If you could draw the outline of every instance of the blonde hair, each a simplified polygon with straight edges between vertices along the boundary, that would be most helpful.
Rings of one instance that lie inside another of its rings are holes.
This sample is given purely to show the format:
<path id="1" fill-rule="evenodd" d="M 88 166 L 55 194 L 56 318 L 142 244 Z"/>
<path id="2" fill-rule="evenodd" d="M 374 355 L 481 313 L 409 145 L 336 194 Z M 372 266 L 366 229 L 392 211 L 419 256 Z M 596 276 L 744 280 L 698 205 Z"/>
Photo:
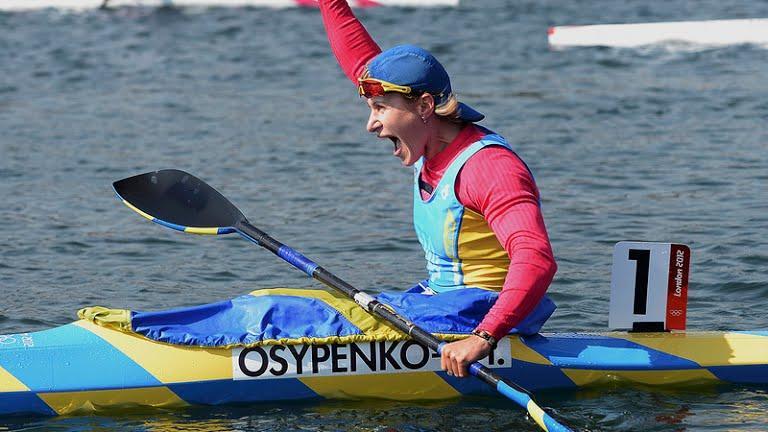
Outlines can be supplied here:
<path id="1" fill-rule="evenodd" d="M 439 105 L 435 107 L 435 114 L 448 120 L 454 122 L 462 122 L 459 116 L 459 102 L 457 96 L 452 92 L 445 101 Z"/>
<path id="2" fill-rule="evenodd" d="M 441 105 L 436 105 L 434 109 L 434 113 L 441 118 L 454 123 L 462 123 L 465 121 L 460 118 L 460 107 L 458 99 L 455 93 L 451 93 Z M 403 97 L 412 102 L 416 102 L 422 93 L 418 93 L 414 94 L 399 94 Z"/>

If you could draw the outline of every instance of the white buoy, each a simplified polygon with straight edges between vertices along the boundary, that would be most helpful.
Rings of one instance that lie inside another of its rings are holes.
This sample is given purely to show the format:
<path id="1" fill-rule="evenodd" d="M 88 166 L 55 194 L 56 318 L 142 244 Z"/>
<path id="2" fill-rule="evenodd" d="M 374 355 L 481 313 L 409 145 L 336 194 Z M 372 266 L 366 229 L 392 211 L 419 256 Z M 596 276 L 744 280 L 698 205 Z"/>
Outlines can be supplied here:
<path id="1" fill-rule="evenodd" d="M 717 46 L 740 44 L 768 44 L 768 19 L 755 19 L 671 22 L 657 23 L 619 24 L 572 26 L 560 26 L 549 28 L 549 46 L 556 47 L 596 46 L 617 47 L 635 47 L 666 42 L 677 42 Z"/>

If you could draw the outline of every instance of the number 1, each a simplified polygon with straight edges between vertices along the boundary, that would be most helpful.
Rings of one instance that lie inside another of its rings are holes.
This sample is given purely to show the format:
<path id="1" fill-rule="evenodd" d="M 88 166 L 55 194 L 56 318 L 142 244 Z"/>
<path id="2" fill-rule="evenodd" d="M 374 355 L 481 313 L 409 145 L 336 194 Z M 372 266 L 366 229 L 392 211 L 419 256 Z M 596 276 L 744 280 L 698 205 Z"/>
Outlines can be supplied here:
<path id="1" fill-rule="evenodd" d="M 634 298 L 634 308 L 633 313 L 637 315 L 645 315 L 647 307 L 649 267 L 650 255 L 650 250 L 644 250 L 630 249 L 628 253 L 628 258 L 637 262 L 636 266 Z"/>

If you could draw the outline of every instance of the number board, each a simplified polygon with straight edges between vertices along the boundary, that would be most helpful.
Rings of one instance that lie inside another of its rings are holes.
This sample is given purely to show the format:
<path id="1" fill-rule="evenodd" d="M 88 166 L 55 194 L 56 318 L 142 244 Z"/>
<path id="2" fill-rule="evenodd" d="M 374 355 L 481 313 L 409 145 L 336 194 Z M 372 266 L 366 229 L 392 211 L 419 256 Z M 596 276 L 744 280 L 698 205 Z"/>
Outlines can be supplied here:
<path id="1" fill-rule="evenodd" d="M 642 331 L 685 330 L 688 280 L 690 261 L 690 249 L 686 245 L 666 243 L 644 242 L 618 242 L 614 249 L 611 283 L 611 293 L 609 315 L 609 328 L 614 329 L 626 329 Z"/>

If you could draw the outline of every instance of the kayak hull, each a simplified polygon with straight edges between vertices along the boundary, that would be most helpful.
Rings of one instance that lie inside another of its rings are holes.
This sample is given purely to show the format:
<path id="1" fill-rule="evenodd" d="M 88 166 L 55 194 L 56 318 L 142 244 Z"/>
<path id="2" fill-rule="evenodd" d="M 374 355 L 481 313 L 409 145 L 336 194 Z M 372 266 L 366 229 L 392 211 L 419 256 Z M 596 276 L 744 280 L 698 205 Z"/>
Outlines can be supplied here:
<path id="1" fill-rule="evenodd" d="M 439 356 L 409 341 L 316 346 L 264 346 L 225 348 L 206 348 L 169 345 L 81 320 L 64 326 L 38 332 L 0 336 L 0 415 L 60 415 L 138 406 L 169 407 L 322 399 L 356 399 L 427 400 L 456 398 L 465 395 L 491 395 L 496 392 L 478 380 L 452 378 L 439 370 Z M 768 332 L 607 333 L 549 333 L 527 337 L 509 336 L 485 363 L 501 375 L 532 391 L 555 389 L 572 389 L 622 381 L 647 385 L 683 385 L 706 382 L 724 382 L 761 385 L 768 383 Z"/>

